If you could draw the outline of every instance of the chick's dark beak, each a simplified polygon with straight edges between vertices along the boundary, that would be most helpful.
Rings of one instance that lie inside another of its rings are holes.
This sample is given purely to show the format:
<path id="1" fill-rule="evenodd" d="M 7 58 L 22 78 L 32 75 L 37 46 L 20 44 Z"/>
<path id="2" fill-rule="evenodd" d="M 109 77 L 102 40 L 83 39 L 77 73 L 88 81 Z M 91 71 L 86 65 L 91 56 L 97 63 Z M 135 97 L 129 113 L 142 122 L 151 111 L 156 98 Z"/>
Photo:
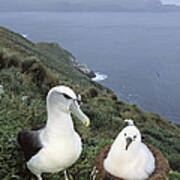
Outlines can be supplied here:
<path id="1" fill-rule="evenodd" d="M 127 139 L 126 137 L 126 150 L 128 150 L 128 148 L 132 142 L 133 141 L 132 138 L 128 137 Z"/>

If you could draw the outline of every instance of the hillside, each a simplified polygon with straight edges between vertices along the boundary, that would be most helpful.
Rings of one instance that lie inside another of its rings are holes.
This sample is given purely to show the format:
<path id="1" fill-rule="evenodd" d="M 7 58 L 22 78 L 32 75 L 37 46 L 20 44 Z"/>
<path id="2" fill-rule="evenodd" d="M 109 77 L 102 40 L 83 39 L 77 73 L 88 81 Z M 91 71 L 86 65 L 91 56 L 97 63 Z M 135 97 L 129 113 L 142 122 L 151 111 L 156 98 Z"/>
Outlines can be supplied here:
<path id="1" fill-rule="evenodd" d="M 20 35 L 0 26 L 0 83 L 3 87 L 4 91 L 0 96 L 0 180 L 23 180 L 25 176 L 25 166 L 23 156 L 16 144 L 16 138 L 19 131 L 23 129 L 30 128 L 41 123 L 45 123 L 46 119 L 46 112 L 45 97 L 49 89 L 54 86 L 60 84 L 67 85 L 73 88 L 74 91 L 81 94 L 83 98 L 82 110 L 91 118 L 91 126 L 88 130 L 84 128 L 78 120 L 74 118 L 75 125 L 77 130 L 81 135 L 84 144 L 82 156 L 75 165 L 69 169 L 69 173 L 75 178 L 72 179 L 82 180 L 89 179 L 93 164 L 93 160 L 102 147 L 111 143 L 116 136 L 124 126 L 123 119 L 130 118 L 134 119 L 136 124 L 139 128 L 144 138 L 144 142 L 151 144 L 160 149 L 169 162 L 172 171 L 168 178 L 176 180 L 180 179 L 180 126 L 170 122 L 156 114 L 145 112 L 135 105 L 129 105 L 117 99 L 117 96 L 110 90 L 93 81 L 85 75 L 75 69 L 70 59 L 75 57 L 73 55 L 55 43 L 36 43 L 31 42 Z M 58 180 L 63 176 L 63 172 L 55 175 L 44 175 L 44 180 Z"/>

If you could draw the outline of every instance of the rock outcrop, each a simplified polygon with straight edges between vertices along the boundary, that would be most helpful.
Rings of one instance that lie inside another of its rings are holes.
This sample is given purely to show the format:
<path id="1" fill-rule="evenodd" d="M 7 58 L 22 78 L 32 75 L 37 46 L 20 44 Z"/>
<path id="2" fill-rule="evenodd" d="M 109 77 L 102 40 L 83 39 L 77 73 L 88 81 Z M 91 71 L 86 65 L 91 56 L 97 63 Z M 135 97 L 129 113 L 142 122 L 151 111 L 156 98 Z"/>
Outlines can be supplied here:
<path id="1" fill-rule="evenodd" d="M 90 78 L 95 78 L 96 76 L 94 72 L 86 65 L 82 63 L 76 59 L 72 57 L 69 57 L 69 58 L 72 63 L 74 67 L 75 68 L 79 71 L 84 74 Z"/>

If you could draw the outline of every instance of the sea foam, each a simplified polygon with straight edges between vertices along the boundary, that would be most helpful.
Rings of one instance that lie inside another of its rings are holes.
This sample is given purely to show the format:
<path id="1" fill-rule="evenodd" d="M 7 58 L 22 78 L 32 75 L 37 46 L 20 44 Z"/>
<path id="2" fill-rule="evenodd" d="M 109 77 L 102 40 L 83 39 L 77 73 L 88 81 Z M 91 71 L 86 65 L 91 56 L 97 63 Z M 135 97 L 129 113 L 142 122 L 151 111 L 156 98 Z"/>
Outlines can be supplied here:
<path id="1" fill-rule="evenodd" d="M 97 82 L 101 81 L 106 80 L 108 76 L 104 74 L 102 74 L 98 72 L 95 73 L 96 77 L 92 78 L 92 80 Z"/>
<path id="2" fill-rule="evenodd" d="M 29 36 L 26 34 L 22 34 L 23 37 L 26 38 Z"/>

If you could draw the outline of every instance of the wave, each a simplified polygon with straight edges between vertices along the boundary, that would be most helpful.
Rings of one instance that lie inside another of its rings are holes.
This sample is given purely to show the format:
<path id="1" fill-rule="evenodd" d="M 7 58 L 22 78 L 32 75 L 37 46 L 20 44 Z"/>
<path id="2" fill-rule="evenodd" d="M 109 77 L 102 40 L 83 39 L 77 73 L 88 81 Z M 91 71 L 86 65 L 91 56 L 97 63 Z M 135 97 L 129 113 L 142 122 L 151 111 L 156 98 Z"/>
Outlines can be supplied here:
<path id="1" fill-rule="evenodd" d="M 96 77 L 92 78 L 92 80 L 97 82 L 105 80 L 109 77 L 108 76 L 104 74 L 102 74 L 98 72 L 95 73 Z"/>
<path id="2" fill-rule="evenodd" d="M 20 34 L 25 38 L 27 38 L 29 36 L 26 34 Z"/>

